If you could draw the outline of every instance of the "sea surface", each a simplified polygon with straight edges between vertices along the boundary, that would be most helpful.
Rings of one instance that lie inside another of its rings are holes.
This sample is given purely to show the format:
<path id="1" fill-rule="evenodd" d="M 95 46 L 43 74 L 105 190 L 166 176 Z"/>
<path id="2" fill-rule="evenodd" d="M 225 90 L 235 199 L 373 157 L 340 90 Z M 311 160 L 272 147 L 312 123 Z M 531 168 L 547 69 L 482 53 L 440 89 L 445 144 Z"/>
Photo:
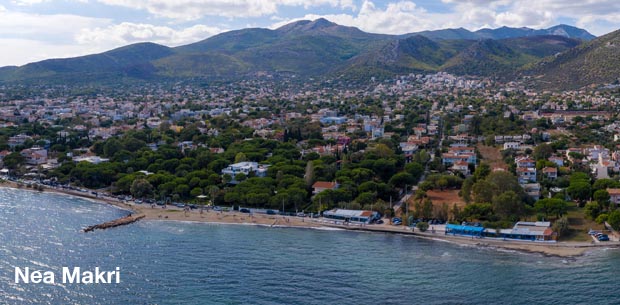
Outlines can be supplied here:
<path id="1" fill-rule="evenodd" d="M 461 246 L 439 241 L 422 240 L 402 235 L 325 230 L 155 221 L 143 221 L 127 226 L 87 234 L 79 231 L 83 227 L 123 216 L 128 212 L 110 206 L 64 195 L 0 188 L 0 304 L 620 304 L 618 290 L 620 270 L 620 250 L 602 250 L 572 259 Z M 13 283 L 15 266 L 59 272 L 63 266 L 113 270 L 117 266 L 121 268 L 121 283 L 91 285 L 58 283 L 54 285 Z"/>

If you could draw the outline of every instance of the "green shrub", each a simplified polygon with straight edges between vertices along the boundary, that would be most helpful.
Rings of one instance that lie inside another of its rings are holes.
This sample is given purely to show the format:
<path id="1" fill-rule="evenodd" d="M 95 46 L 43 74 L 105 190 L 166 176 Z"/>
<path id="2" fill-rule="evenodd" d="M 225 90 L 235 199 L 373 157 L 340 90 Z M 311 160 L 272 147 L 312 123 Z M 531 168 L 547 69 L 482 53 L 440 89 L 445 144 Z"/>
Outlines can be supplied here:
<path id="1" fill-rule="evenodd" d="M 422 232 L 426 232 L 428 230 L 429 226 L 430 225 L 426 222 L 420 222 L 418 223 L 417 223 L 416 227 Z"/>

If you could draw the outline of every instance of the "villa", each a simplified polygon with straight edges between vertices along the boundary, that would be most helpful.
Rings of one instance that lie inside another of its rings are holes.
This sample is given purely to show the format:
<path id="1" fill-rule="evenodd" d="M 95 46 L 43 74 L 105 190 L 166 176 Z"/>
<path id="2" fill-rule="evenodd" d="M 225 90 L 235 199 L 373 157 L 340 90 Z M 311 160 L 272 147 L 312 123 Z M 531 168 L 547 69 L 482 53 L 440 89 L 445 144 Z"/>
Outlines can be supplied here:
<path id="1" fill-rule="evenodd" d="M 235 176 L 241 173 L 245 174 L 247 176 L 252 173 L 257 177 L 265 177 L 267 173 L 267 165 L 260 165 L 256 162 L 240 162 L 238 163 L 232 164 L 222 170 L 221 173 L 223 175 L 227 174 L 231 176 L 232 179 L 230 183 L 235 184 L 239 182 L 235 180 Z"/>

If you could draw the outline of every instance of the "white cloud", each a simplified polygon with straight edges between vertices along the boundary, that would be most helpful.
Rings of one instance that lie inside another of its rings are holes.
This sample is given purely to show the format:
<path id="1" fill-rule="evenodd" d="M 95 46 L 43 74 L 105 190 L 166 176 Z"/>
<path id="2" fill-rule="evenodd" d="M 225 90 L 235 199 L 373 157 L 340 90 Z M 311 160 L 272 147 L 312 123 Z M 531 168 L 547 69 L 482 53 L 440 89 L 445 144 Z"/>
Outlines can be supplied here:
<path id="1" fill-rule="evenodd" d="M 292 21 L 307 19 L 316 19 L 322 17 L 338 24 L 357 27 L 365 31 L 377 33 L 400 34 L 431 29 L 438 29 L 445 25 L 451 18 L 435 13 L 431 13 L 424 9 L 416 5 L 416 3 L 411 1 L 404 1 L 389 3 L 384 9 L 378 8 L 372 1 L 364 1 L 356 15 L 344 14 L 336 14 L 324 15 L 308 14 L 303 17 L 279 22 L 273 25 L 272 28 L 276 28 Z"/>
<path id="2" fill-rule="evenodd" d="M 88 45 L 98 45 L 111 47 L 115 47 L 137 42 L 153 42 L 170 46 L 175 46 L 195 42 L 225 31 L 217 27 L 211 27 L 203 25 L 198 25 L 178 30 L 164 26 L 158 26 L 150 24 L 140 24 L 124 22 L 123 23 L 106 27 L 92 28 L 82 29 L 76 36 L 76 41 L 81 44 Z"/>
<path id="3" fill-rule="evenodd" d="M 11 3 L 12 3 L 19 6 L 29 6 L 46 2 L 51 1 L 49 0 L 12 0 Z"/>
<path id="4" fill-rule="evenodd" d="M 271 1 L 257 0 L 176 0 L 172 1 L 166 0 L 96 0 L 102 3 L 109 5 L 120 6 L 141 10 L 145 10 L 154 15 L 173 19 L 184 20 L 195 20 L 207 16 L 220 16 L 232 18 L 258 17 L 277 13 L 279 6 L 297 6 L 306 8 L 327 5 L 344 9 L 356 9 L 353 0 L 275 0 Z"/>
<path id="5" fill-rule="evenodd" d="M 5 7 L 3 11 L 0 7 L 0 36 L 4 38 L 39 38 L 53 35 L 53 39 L 60 40 L 71 39 L 76 29 L 107 25 L 111 22 L 109 19 L 85 17 L 76 15 L 64 14 L 47 15 L 37 14 L 32 14 L 8 11 Z"/>
<path id="6" fill-rule="evenodd" d="M 85 55 L 101 51 L 99 49 L 88 46 L 79 45 L 71 43 L 67 44 L 59 44 L 27 39 L 20 39 L 0 38 L 0 45 L 6 46 L 10 45 L 10 48 L 4 48 L 0 57 L 0 67 L 12 65 L 23 65 L 29 63 L 52 58 L 64 58 Z"/>
<path id="7" fill-rule="evenodd" d="M 441 0 L 450 7 L 450 11 L 440 13 L 428 11 L 413 1 L 390 2 L 384 8 L 380 8 L 371 1 L 365 0 L 357 14 L 330 14 L 324 15 L 308 14 L 300 18 L 281 20 L 270 27 L 274 28 L 292 21 L 322 17 L 343 25 L 354 26 L 369 32 L 395 34 L 400 34 L 420 31 L 462 27 L 472 30 L 488 27 L 495 28 L 503 26 L 518 27 L 544 28 L 557 24 L 560 18 L 568 18 L 576 21 L 576 25 L 591 30 L 595 34 L 600 35 L 617 29 L 620 25 L 620 1 L 614 0 L 585 0 L 580 2 L 559 0 L 540 0 L 536 1 L 522 0 Z"/>

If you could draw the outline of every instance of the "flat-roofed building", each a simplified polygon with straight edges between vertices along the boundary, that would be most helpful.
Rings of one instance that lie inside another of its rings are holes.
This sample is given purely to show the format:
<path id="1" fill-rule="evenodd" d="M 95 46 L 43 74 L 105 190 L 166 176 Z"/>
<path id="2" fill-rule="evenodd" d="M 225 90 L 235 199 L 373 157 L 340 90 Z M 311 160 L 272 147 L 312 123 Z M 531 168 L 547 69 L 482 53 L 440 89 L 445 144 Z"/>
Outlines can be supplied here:
<path id="1" fill-rule="evenodd" d="M 363 223 L 368 224 L 379 217 L 378 213 L 374 211 L 364 210 L 356 210 L 336 209 L 323 212 L 323 216 L 324 218 L 353 223 Z"/>

